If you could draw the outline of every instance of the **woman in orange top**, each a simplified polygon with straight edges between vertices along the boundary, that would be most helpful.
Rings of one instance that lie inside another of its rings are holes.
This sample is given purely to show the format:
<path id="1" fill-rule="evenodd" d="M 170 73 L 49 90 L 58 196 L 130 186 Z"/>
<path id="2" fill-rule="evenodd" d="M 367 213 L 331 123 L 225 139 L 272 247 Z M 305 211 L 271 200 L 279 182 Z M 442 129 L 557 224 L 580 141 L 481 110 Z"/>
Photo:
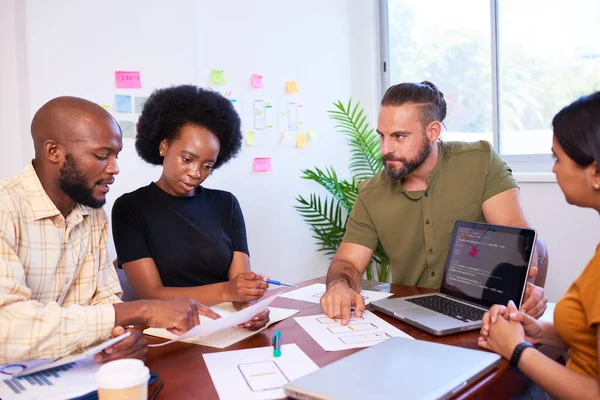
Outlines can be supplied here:
<path id="1" fill-rule="evenodd" d="M 557 398 L 564 399 L 600 399 L 599 359 L 600 333 L 600 245 L 594 257 L 556 306 L 554 316 L 554 323 L 539 321 L 517 310 L 511 302 L 507 307 L 495 306 L 484 316 L 478 345 L 493 351 L 510 360 L 513 367 L 517 367 L 531 379 L 535 385 L 530 386 L 524 398 L 537 399 Z M 568 203 L 581 207 L 592 208 L 600 213 L 600 92 L 579 99 L 561 110 L 553 119 L 554 135 L 552 149 L 555 159 L 553 171 Z M 565 367 L 537 351 L 531 344 L 545 344 L 569 350 L 570 357 Z"/>

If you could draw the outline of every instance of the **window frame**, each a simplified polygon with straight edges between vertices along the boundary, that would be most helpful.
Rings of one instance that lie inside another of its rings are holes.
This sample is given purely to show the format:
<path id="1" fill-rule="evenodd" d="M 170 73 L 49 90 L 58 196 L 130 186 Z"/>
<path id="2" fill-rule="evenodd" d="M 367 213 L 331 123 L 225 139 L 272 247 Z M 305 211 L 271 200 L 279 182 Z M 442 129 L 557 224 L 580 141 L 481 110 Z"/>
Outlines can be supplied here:
<path id="1" fill-rule="evenodd" d="M 499 0 L 489 0 L 490 4 L 491 34 L 492 102 L 492 111 L 493 147 L 509 165 L 519 180 L 527 182 L 554 182 L 554 176 L 551 172 L 554 161 L 549 147 L 548 153 L 540 154 L 523 154 L 515 155 L 502 153 L 502 147 L 500 127 L 501 102 L 500 58 L 499 31 Z M 390 62 L 389 47 L 388 0 L 378 0 L 379 16 L 379 33 L 381 77 L 381 94 L 385 93 L 390 84 L 389 66 Z"/>

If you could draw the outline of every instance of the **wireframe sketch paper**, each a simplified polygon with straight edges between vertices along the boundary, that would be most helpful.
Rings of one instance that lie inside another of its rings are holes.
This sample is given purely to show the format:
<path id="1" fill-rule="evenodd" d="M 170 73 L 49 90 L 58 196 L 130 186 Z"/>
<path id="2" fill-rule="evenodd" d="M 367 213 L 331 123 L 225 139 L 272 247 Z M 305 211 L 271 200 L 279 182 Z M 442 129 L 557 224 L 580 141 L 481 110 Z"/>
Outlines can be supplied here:
<path id="1" fill-rule="evenodd" d="M 266 347 L 214 353 L 204 354 L 203 356 L 214 385 L 221 400 L 238 399 L 277 399 L 286 397 L 282 388 L 287 383 L 317 370 L 318 366 L 295 344 L 284 344 L 281 349 L 281 357 L 273 357 L 273 346 Z"/>
<path id="2" fill-rule="evenodd" d="M 305 287 L 280 294 L 279 297 L 309 302 L 319 304 L 322 296 L 326 291 L 326 285 L 318 283 Z M 363 297 L 365 301 L 365 304 L 369 304 L 370 302 L 380 300 L 392 296 L 394 293 L 386 293 L 366 290 L 362 290 L 360 293 Z"/>
<path id="3" fill-rule="evenodd" d="M 253 103 L 253 107 L 254 127 L 255 130 L 262 130 L 266 128 L 266 123 L 265 108 L 266 104 L 264 100 L 255 99 Z"/>
<path id="4" fill-rule="evenodd" d="M 217 348 L 225 348 L 260 332 L 275 323 L 290 317 L 299 312 L 299 310 L 281 308 L 273 307 L 269 307 L 270 313 L 270 321 L 266 326 L 260 329 L 253 331 L 243 328 L 237 326 L 220 330 L 204 336 L 200 336 L 183 340 L 183 342 L 207 346 Z M 165 329 L 155 328 L 148 328 L 143 333 L 153 336 L 161 337 L 167 339 L 174 339 L 178 337 Z M 210 308 L 224 317 L 237 311 L 233 307 L 232 303 L 225 303 Z M 207 322 L 201 323 L 212 323 L 209 321 L 215 321 L 206 318 Z"/>
<path id="5" fill-rule="evenodd" d="M 343 327 L 340 321 L 334 318 L 330 318 L 323 314 L 295 318 L 296 322 L 326 351 L 335 351 L 356 348 L 369 347 L 384 341 L 392 337 L 400 337 L 413 339 L 412 337 L 401 331 L 369 311 L 365 311 L 360 318 L 356 318 L 352 313 L 349 324 Z"/>
<path id="6" fill-rule="evenodd" d="M 90 358 L 66 364 L 24 376 L 15 377 L 15 375 L 37 365 L 39 361 L 10 364 L 0 367 L 0 398 L 4 400 L 23 399 L 59 399 L 69 399 L 81 396 L 97 390 L 95 375 L 101 365 Z"/>
<path id="7" fill-rule="evenodd" d="M 201 317 L 201 323 L 185 333 L 167 342 L 149 345 L 149 347 L 158 347 L 186 339 L 201 335 L 205 335 L 219 331 L 223 329 L 235 327 L 238 325 L 248 321 L 267 307 L 272 301 L 276 299 L 278 295 L 275 294 L 256 303 L 251 306 L 223 317 L 219 319 L 213 320 Z"/>

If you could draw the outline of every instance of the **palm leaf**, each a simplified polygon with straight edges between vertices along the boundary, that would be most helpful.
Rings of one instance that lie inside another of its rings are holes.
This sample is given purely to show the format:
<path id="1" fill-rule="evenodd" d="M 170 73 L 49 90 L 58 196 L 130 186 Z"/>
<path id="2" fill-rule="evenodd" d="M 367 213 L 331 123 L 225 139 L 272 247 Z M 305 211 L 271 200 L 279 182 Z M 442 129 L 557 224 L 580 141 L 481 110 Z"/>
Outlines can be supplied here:
<path id="1" fill-rule="evenodd" d="M 369 125 L 365 114 L 364 109 L 360 108 L 360 101 L 353 106 L 351 98 L 345 106 L 341 101 L 334 103 L 336 109 L 328 111 L 330 117 L 337 123 L 335 127 L 339 132 L 347 135 L 349 140 L 349 145 L 351 149 L 351 160 L 350 169 L 355 180 L 359 182 L 369 178 L 380 171 L 382 168 L 381 156 L 379 148 L 379 137 Z"/>
<path id="2" fill-rule="evenodd" d="M 341 203 L 334 199 L 328 198 L 322 200 L 320 196 L 316 194 L 311 194 L 308 200 L 299 195 L 296 199 L 298 203 L 295 207 L 303 218 L 311 227 L 318 245 L 320 246 L 319 251 L 322 251 L 329 255 L 334 255 L 341 243 L 345 230 L 345 226 L 347 217 L 347 213 Z"/>
<path id="3" fill-rule="evenodd" d="M 333 167 L 329 167 L 324 170 L 323 171 L 317 167 L 313 170 L 308 169 L 302 171 L 303 174 L 301 178 L 315 181 L 323 187 L 350 213 L 358 192 L 358 187 L 354 181 L 350 182 L 346 180 L 340 180 L 337 175 Z"/>
<path id="4" fill-rule="evenodd" d="M 349 168 L 353 177 L 349 180 L 339 178 L 333 167 L 308 169 L 302 171 L 302 178 L 316 182 L 328 192 L 332 197 L 322 196 L 312 193 L 308 199 L 301 196 L 296 197 L 297 204 L 295 208 L 311 229 L 319 250 L 331 257 L 335 254 L 342 242 L 348 217 L 358 195 L 358 185 L 365 180 L 380 172 L 383 167 L 380 154 L 379 137 L 369 125 L 364 109 L 360 107 L 360 103 L 353 104 L 351 99 L 345 104 L 340 101 L 334 103 L 334 109 L 328 111 L 329 115 L 336 123 L 336 131 L 347 136 L 351 154 Z M 375 279 L 375 271 L 377 280 L 387 282 L 389 278 L 390 268 L 389 260 L 382 247 L 379 243 L 366 271 L 368 280 Z"/>

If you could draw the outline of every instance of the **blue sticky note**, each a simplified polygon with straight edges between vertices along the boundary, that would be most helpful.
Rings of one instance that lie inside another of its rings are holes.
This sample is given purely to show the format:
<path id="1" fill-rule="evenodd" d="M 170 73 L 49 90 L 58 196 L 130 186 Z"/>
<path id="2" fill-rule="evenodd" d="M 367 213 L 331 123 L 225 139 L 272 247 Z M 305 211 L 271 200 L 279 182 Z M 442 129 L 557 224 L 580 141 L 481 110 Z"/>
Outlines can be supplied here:
<path id="1" fill-rule="evenodd" d="M 115 101 L 116 111 L 122 113 L 131 113 L 132 111 L 132 105 L 131 96 L 127 95 L 117 95 L 119 94 L 115 95 Z"/>

